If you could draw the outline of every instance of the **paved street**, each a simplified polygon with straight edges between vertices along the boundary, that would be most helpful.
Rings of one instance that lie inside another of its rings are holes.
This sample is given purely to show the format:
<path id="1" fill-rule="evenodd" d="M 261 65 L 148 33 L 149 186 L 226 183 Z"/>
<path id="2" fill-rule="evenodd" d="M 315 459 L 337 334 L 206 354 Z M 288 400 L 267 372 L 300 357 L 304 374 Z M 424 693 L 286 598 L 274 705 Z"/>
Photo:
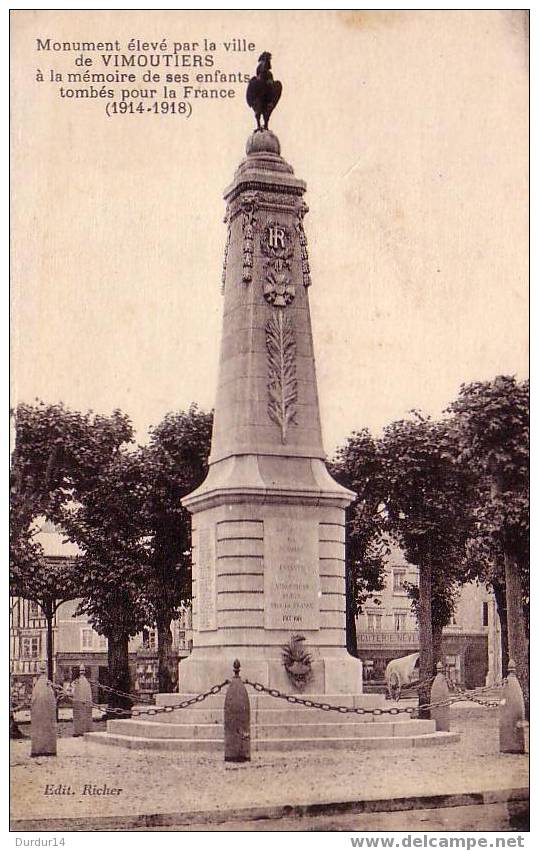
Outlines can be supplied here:
<path id="1" fill-rule="evenodd" d="M 240 765 L 224 763 L 222 755 L 203 755 L 129 750 L 98 745 L 89 740 L 69 738 L 58 739 L 58 757 L 29 758 L 29 740 L 12 742 L 12 819 L 86 818 L 90 816 L 129 817 L 137 814 L 168 813 L 215 813 L 256 806 L 289 805 L 455 793 L 526 787 L 528 783 L 528 755 L 499 754 L 497 710 L 484 710 L 454 722 L 453 729 L 462 733 L 460 742 L 429 749 L 339 752 L 256 754 L 251 763 Z M 425 811 L 395 815 L 391 818 L 409 827 L 423 827 Z M 87 794 L 85 786 L 121 788 L 120 794 Z M 46 784 L 64 788 L 64 794 L 45 794 Z M 329 820 L 327 830 L 344 829 L 341 817 L 333 821 Z M 266 824 L 256 823 L 255 830 L 270 829 Z M 506 818 L 493 810 L 493 818 Z M 319 829 L 321 822 L 317 821 L 312 829 Z"/>
<path id="2" fill-rule="evenodd" d="M 358 814 L 345 814 L 337 816 L 325 816 L 248 821 L 225 822 L 218 825 L 197 825 L 183 826 L 179 825 L 162 828 L 141 828 L 135 830 L 196 831 L 383 831 L 506 831 L 514 830 L 523 831 L 529 829 L 529 802 L 513 802 L 509 804 L 497 804 L 416 810 L 401 812 Z M 398 836 L 394 847 L 398 847 Z"/>

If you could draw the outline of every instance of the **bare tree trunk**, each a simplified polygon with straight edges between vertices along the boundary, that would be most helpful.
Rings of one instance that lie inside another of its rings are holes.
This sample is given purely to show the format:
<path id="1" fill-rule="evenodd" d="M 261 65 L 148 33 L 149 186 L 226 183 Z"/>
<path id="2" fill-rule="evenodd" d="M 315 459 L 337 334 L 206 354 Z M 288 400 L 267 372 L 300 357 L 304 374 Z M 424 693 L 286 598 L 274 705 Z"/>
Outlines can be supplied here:
<path id="1" fill-rule="evenodd" d="M 346 565 L 345 593 L 346 617 L 346 644 L 348 653 L 357 658 L 358 656 L 356 623 L 355 612 L 354 589 L 353 576 L 351 568 Z"/>
<path id="2" fill-rule="evenodd" d="M 432 591 L 432 569 L 430 563 L 419 566 L 419 593 L 418 616 L 420 655 L 420 681 L 426 680 L 432 676 L 434 667 L 433 661 L 432 611 L 431 607 Z M 426 685 L 419 689 L 419 705 L 430 703 L 430 686 Z M 430 718 L 430 710 L 420 710 L 419 718 Z"/>
<path id="3" fill-rule="evenodd" d="M 506 553 L 504 557 L 505 565 L 505 576 L 509 657 L 516 663 L 516 674 L 521 686 L 524 698 L 526 713 L 526 718 L 529 718 L 529 675 L 528 642 L 526 635 L 526 627 L 523 609 L 523 590 L 519 566 L 515 558 Z"/>
<path id="4" fill-rule="evenodd" d="M 125 693 L 131 693 L 131 682 L 129 668 L 128 646 L 129 636 L 121 633 L 108 635 L 108 653 L 109 687 Z M 129 717 L 131 708 L 134 702 L 132 698 L 112 692 L 107 692 L 107 701 L 109 708 L 124 709 L 125 713 L 124 717 Z M 110 718 L 122 717 L 118 714 L 111 714 Z"/>
<path id="5" fill-rule="evenodd" d="M 156 624 L 158 645 L 158 671 L 159 693 L 169 693 L 173 691 L 177 680 L 174 669 L 175 665 L 172 650 L 172 634 L 170 626 L 170 621 L 158 620 Z"/>
<path id="6" fill-rule="evenodd" d="M 53 628 L 54 610 L 52 600 L 44 600 L 41 604 L 46 620 L 46 647 L 47 669 L 47 674 L 49 681 L 53 682 L 54 674 L 54 645 Z"/>
<path id="7" fill-rule="evenodd" d="M 507 610 L 505 584 L 499 580 L 495 580 L 491 583 L 496 603 L 496 607 L 500 622 L 501 657 L 502 671 L 502 677 L 506 677 L 507 673 L 509 657 L 508 630 L 507 615 Z"/>
<path id="8" fill-rule="evenodd" d="M 433 673 L 435 672 L 437 663 L 442 660 L 442 634 L 443 628 L 438 623 L 432 624 L 432 651 L 433 659 L 432 663 L 433 669 Z"/>
<path id="9" fill-rule="evenodd" d="M 51 599 L 44 599 L 40 604 L 46 619 L 46 647 L 47 669 L 47 676 L 50 682 L 54 682 L 54 645 L 53 622 L 55 611 L 54 601 Z M 56 706 L 56 718 L 59 719 L 59 704 L 58 695 L 54 692 L 57 699 Z"/>

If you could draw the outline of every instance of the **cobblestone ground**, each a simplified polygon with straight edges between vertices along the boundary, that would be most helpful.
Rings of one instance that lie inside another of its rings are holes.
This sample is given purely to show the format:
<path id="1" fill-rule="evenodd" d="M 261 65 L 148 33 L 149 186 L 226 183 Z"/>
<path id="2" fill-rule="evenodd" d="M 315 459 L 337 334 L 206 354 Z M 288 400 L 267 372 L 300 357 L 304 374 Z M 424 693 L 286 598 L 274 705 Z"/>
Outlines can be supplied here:
<path id="1" fill-rule="evenodd" d="M 211 825 L 182 825 L 154 828 L 135 828 L 135 832 L 156 830 L 161 831 L 271 831 L 302 832 L 331 831 L 479 831 L 529 831 L 529 802 L 513 802 L 509 804 L 473 805 L 393 812 L 354 814 L 341 813 L 337 816 L 322 815 L 252 821 L 232 821 Z"/>
<path id="2" fill-rule="evenodd" d="M 221 754 L 190 754 L 138 751 L 102 745 L 80 738 L 59 738 L 57 757 L 30 758 L 30 741 L 12 741 L 11 770 L 11 818 L 69 817 L 219 810 L 251 806 L 294 804 L 478 791 L 528 786 L 528 756 L 498 753 L 498 713 L 484 710 L 474 716 L 453 720 L 452 729 L 461 733 L 461 742 L 424 749 L 334 752 L 255 754 L 251 763 L 241 765 L 225 764 Z M 94 794 L 85 789 L 104 786 L 122 790 L 118 795 Z M 46 785 L 65 788 L 63 794 L 45 795 Z"/>

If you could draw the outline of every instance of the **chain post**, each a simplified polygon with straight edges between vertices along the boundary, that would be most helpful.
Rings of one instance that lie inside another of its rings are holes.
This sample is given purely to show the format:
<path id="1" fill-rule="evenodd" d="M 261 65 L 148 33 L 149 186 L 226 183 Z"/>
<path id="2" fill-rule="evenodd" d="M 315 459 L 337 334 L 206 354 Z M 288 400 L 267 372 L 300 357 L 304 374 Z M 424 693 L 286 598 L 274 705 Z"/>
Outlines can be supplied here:
<path id="1" fill-rule="evenodd" d="M 31 756 L 56 756 L 57 750 L 56 707 L 57 707 L 55 695 L 51 684 L 48 679 L 45 664 L 39 664 L 39 676 L 33 688 L 31 700 Z"/>
<path id="2" fill-rule="evenodd" d="M 85 676 L 85 666 L 81 665 L 79 669 L 79 676 L 73 684 L 72 708 L 73 714 L 73 737 L 83 736 L 87 732 L 91 732 L 93 724 L 92 713 L 92 695 L 90 683 Z"/>
<path id="3" fill-rule="evenodd" d="M 432 684 L 430 698 L 432 706 L 430 714 L 431 720 L 435 720 L 435 727 L 436 731 L 450 732 L 450 703 L 448 702 L 450 697 L 448 686 L 441 661 L 439 661 L 436 667 L 437 673 Z"/>
<path id="4" fill-rule="evenodd" d="M 523 694 L 520 684 L 516 676 L 516 666 L 514 660 L 510 660 L 508 666 L 508 674 L 506 684 L 502 693 L 502 697 L 499 724 L 499 733 L 500 753 L 525 753 L 525 737 L 524 733 L 525 709 Z"/>
<path id="5" fill-rule="evenodd" d="M 245 762 L 251 760 L 250 706 L 249 697 L 245 685 L 240 677 L 240 662 L 237 658 L 233 663 L 234 677 L 228 687 L 224 704 L 224 762 Z"/>

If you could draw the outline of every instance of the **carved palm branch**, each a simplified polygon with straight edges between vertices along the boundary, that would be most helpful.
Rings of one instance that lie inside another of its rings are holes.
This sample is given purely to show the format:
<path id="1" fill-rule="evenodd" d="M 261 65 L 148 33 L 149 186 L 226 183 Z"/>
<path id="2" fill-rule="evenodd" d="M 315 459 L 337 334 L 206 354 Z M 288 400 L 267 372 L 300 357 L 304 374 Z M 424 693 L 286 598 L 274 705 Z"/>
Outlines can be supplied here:
<path id="1" fill-rule="evenodd" d="M 297 382 L 296 375 L 296 345 L 294 327 L 291 318 L 278 308 L 266 324 L 266 341 L 268 357 L 268 372 L 269 376 L 268 387 L 268 412 L 270 419 L 281 428 L 282 443 L 286 443 L 287 430 L 290 423 L 296 423 Z"/>

